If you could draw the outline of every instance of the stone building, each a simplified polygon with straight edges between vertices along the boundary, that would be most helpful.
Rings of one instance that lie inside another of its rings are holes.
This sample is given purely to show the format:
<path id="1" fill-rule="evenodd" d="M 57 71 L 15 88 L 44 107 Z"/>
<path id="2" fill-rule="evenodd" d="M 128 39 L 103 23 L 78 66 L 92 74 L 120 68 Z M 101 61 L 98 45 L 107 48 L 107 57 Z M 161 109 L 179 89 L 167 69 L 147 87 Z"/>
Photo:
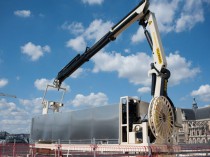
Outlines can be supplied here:
<path id="1" fill-rule="evenodd" d="M 3 139 L 5 139 L 8 134 L 9 136 L 9 133 L 5 131 L 0 131 L 0 140 Z"/>
<path id="2" fill-rule="evenodd" d="M 179 131 L 179 143 L 191 144 L 210 143 L 210 104 L 209 106 L 201 107 L 198 108 L 195 98 L 192 105 L 192 109 L 187 109 L 181 108 L 182 112 L 183 128 L 182 127 Z"/>

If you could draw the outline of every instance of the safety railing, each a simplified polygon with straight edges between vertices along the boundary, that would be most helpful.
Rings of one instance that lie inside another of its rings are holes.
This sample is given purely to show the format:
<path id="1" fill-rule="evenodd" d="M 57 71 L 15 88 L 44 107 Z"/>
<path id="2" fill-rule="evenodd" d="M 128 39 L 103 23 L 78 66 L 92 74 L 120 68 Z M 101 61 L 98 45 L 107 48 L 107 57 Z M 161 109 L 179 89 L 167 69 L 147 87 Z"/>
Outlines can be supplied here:
<path id="1" fill-rule="evenodd" d="M 0 144 L 0 156 L 3 157 L 24 157 L 28 155 L 30 151 L 30 145 L 28 144 L 10 143 L 3 143 L 5 144 Z"/>
<path id="2" fill-rule="evenodd" d="M 165 156 L 163 157 L 177 156 L 181 157 L 182 156 L 210 156 L 210 145 L 172 145 L 174 146 L 166 145 L 153 145 L 147 146 L 129 145 L 107 144 L 26 144 L 11 143 L 7 144 L 0 144 L 0 157 L 45 157 L 49 156 L 60 157 L 74 157 L 82 156 L 80 157 L 91 156 L 95 157 L 108 156 L 106 157 L 113 156 L 139 156 L 143 157 L 150 156 L 155 157 L 159 157 Z"/>
<path id="3" fill-rule="evenodd" d="M 119 143 L 118 139 L 99 139 L 91 138 L 93 139 L 89 139 L 75 140 L 61 140 L 57 139 L 59 140 L 44 141 L 33 141 L 33 143 L 47 143 L 62 144 L 117 144 Z"/>
<path id="4" fill-rule="evenodd" d="M 147 146 L 129 145 L 107 144 L 38 144 L 31 146 L 33 150 L 33 154 L 41 155 L 42 154 L 41 150 L 45 150 L 45 154 L 43 155 L 49 155 L 60 156 L 92 156 L 96 157 L 103 156 L 143 156 L 141 157 L 151 156 L 155 157 L 162 156 L 166 157 L 173 156 L 210 156 L 210 146 L 208 145 L 172 145 L 174 146 L 166 145 L 155 145 Z"/>

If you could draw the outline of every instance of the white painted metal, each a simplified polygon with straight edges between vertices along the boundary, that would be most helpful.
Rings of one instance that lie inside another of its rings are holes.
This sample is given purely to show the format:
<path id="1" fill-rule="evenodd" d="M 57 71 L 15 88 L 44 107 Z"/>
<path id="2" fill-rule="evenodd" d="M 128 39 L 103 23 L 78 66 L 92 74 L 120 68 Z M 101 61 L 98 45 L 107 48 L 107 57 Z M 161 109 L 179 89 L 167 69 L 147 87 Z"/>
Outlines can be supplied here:
<path id="1" fill-rule="evenodd" d="M 149 123 L 151 130 L 156 137 L 158 139 L 163 141 L 164 143 L 169 141 L 173 134 L 174 126 L 174 116 L 173 109 L 168 99 L 163 96 L 161 96 L 153 99 L 150 104 L 149 111 L 148 110 Z"/>
<path id="2" fill-rule="evenodd" d="M 146 12 L 144 12 L 145 8 L 149 6 L 147 6 L 148 4 L 148 0 L 145 0 L 144 3 L 137 7 L 133 12 L 129 13 L 129 16 L 128 16 L 116 25 L 110 30 L 110 32 L 114 32 L 114 31 L 118 30 L 118 32 L 116 32 L 114 36 L 115 38 L 122 32 L 127 28 L 133 23 L 140 19 L 142 19 L 145 15 Z M 128 23 L 125 22 L 130 18 L 133 19 Z M 133 17 L 134 16 L 136 17 L 134 18 L 132 18 Z M 138 16 L 135 16 L 136 14 Z"/>
<path id="3" fill-rule="evenodd" d="M 147 145 L 150 143 L 148 137 L 148 123 L 146 122 L 140 122 L 147 113 L 148 109 L 148 104 L 137 99 L 130 97 L 126 96 L 120 98 L 119 111 L 119 139 L 120 139 L 119 143 L 124 145 L 131 144 Z M 133 108 L 132 107 L 132 102 L 130 105 L 130 101 L 132 101 L 135 103 L 137 103 L 136 110 L 137 110 L 136 114 L 137 114 L 136 116 L 140 117 L 140 121 L 139 122 L 135 124 L 130 124 L 133 122 L 129 119 L 132 117 L 129 117 L 131 111 L 129 109 Z M 139 132 L 139 130 L 142 135 L 142 139 L 138 139 L 137 134 Z M 123 116 L 125 116 L 125 108 L 126 110 L 126 121 L 125 118 L 123 123 Z M 132 125 L 132 130 L 129 130 L 129 126 Z M 123 105 L 127 106 L 125 107 L 123 109 Z M 125 128 L 126 130 L 126 131 L 124 130 Z M 125 140 L 126 139 L 128 140 Z"/>
<path id="4" fill-rule="evenodd" d="M 152 38 L 153 44 L 153 55 L 155 67 L 160 71 L 162 67 L 166 68 L 167 66 L 166 58 L 164 52 L 164 51 L 161 40 L 158 28 L 157 22 L 155 16 L 155 14 L 151 12 L 150 12 L 148 16 L 148 23 L 150 31 L 150 34 Z"/>
<path id="5" fill-rule="evenodd" d="M 147 15 L 149 28 L 150 29 L 150 33 L 153 43 L 153 55 L 154 65 L 156 69 L 160 72 L 162 68 L 166 68 L 167 66 L 166 58 L 164 52 L 164 51 L 160 37 L 159 31 L 158 28 L 156 19 L 154 13 L 150 12 L 148 16 Z M 156 97 L 160 96 L 161 87 L 162 83 L 162 79 L 161 77 L 155 69 L 149 70 L 149 74 L 155 73 L 157 77 L 156 78 L 156 85 L 155 90 L 154 97 Z"/>
<path id="6" fill-rule="evenodd" d="M 48 91 L 49 88 L 53 88 L 54 90 L 56 89 L 57 91 L 57 87 L 53 85 L 50 85 L 48 84 L 44 93 L 43 99 L 42 102 L 43 107 L 42 114 L 48 114 L 48 111 L 50 107 L 53 111 L 54 112 L 59 112 L 59 108 L 63 106 L 62 100 L 63 102 L 64 95 L 66 91 L 66 88 L 60 87 L 59 90 L 63 90 L 63 92 L 61 98 L 59 102 L 54 101 L 50 101 L 46 100 L 46 95 Z"/>

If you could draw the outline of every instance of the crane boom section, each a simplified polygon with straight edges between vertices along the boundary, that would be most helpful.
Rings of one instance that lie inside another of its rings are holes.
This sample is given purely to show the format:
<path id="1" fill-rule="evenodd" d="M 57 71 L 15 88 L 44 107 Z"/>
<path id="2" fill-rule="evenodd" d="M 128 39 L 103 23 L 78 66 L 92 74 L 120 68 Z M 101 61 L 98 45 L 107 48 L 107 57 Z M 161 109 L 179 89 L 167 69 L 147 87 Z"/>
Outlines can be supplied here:
<path id="1" fill-rule="evenodd" d="M 149 0 L 143 0 L 119 22 L 111 28 L 111 30 L 107 33 L 97 42 L 91 47 L 86 49 L 86 50 L 83 54 L 79 54 L 62 69 L 58 74 L 54 82 L 55 87 L 60 88 L 62 82 L 76 70 L 86 62 L 98 52 L 111 41 L 115 40 L 119 34 L 129 27 L 132 24 L 136 21 L 139 21 L 139 25 L 143 27 L 145 35 L 152 51 L 153 57 L 153 63 L 151 63 L 151 68 L 149 71 L 152 77 L 151 82 L 151 94 L 153 98 L 149 105 L 148 112 L 148 119 L 149 125 L 154 136 L 160 140 L 168 142 L 173 132 L 173 129 L 176 124 L 176 112 L 173 103 L 168 96 L 167 92 L 167 88 L 168 80 L 170 76 L 170 72 L 167 68 L 167 64 L 158 28 L 156 19 L 154 13 L 150 12 L 149 7 Z M 123 129 L 125 134 L 129 133 L 132 128 L 130 124 L 130 119 L 128 117 L 131 115 L 126 113 L 127 114 L 127 122 L 129 125 L 122 124 L 125 129 Z M 165 132 L 161 131 L 170 127 L 170 131 L 166 134 Z M 127 135 L 125 142 L 131 137 Z M 150 33 L 146 28 L 148 25 Z M 128 108 L 127 108 L 126 112 L 130 112 Z M 132 133 L 128 135 L 133 135 Z"/>
<path id="2" fill-rule="evenodd" d="M 158 28 L 156 19 L 154 13 L 150 12 L 148 18 L 148 23 L 150 30 L 150 32 L 151 36 L 153 45 L 152 50 L 153 52 L 154 64 L 158 71 L 161 71 L 162 68 L 166 68 L 167 66 L 166 58 L 164 52 L 164 51 L 160 37 L 159 31 Z"/>
<path id="3" fill-rule="evenodd" d="M 127 28 L 133 23 L 138 20 L 139 20 L 143 19 L 146 14 L 148 10 L 149 5 L 149 1 L 148 0 L 144 0 L 142 1 L 141 1 L 137 7 L 136 7 L 127 15 L 119 22 L 116 25 L 112 27 L 110 31 L 106 34 L 97 42 L 90 48 L 86 48 L 86 51 L 81 55 L 79 54 L 68 63 L 58 74 L 55 80 L 54 81 L 54 85 L 59 88 L 62 82 L 68 77 L 76 70 L 86 62 L 105 46 L 111 41 L 115 40 L 118 35 L 124 30 Z"/>
<path id="4" fill-rule="evenodd" d="M 135 8 L 129 13 L 119 22 L 114 26 L 112 27 L 111 32 L 114 32 L 114 36 L 112 36 L 116 38 L 121 32 L 122 32 L 132 24 L 138 20 L 139 20 L 143 19 L 146 14 L 148 10 L 149 5 L 149 1 L 147 0 L 143 0 L 143 2 L 142 0 L 136 8 Z"/>

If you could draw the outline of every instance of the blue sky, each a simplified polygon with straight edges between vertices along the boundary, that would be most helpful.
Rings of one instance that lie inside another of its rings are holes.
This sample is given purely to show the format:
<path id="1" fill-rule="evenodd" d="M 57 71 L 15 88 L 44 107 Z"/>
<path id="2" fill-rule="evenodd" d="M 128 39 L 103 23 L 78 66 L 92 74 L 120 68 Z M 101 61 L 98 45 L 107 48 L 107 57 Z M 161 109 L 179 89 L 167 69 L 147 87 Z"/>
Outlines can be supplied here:
<path id="1" fill-rule="evenodd" d="M 31 117 L 41 114 L 42 108 L 41 104 L 44 91 L 47 84 L 51 84 L 59 71 L 75 56 L 79 53 L 83 53 L 86 47 L 90 47 L 107 32 L 112 26 L 118 22 L 131 10 L 140 2 L 137 0 L 122 0 L 118 1 L 106 0 L 63 0 L 59 1 L 55 0 L 34 0 L 30 1 L 26 0 L 0 0 L 0 7 L 0 93 L 16 95 L 17 99 L 6 96 L 0 96 L 0 130 L 18 133 L 30 131 Z M 168 68 L 171 72 L 171 77 L 169 81 L 168 93 L 173 102 L 176 107 L 191 108 L 193 97 L 195 97 L 199 107 L 210 105 L 210 72 L 209 68 L 210 56 L 209 48 L 210 42 L 209 38 L 210 32 L 210 1 L 206 0 L 189 0 L 185 1 L 177 0 L 151 0 L 150 10 L 155 13 L 157 19 L 162 41 L 168 64 Z M 70 78 L 66 79 L 62 85 L 68 89 L 64 99 L 65 106 L 61 109 L 61 112 L 95 106 L 114 104 L 118 103 L 121 96 L 131 96 L 140 98 L 148 103 L 151 99 L 150 92 L 150 78 L 147 74 L 153 59 L 151 55 L 151 51 L 143 33 L 142 28 L 136 22 L 119 36 L 115 41 L 110 43 L 89 61 L 76 71 Z M 48 95 L 51 100 L 50 92 L 54 95 L 57 91 L 49 91 Z"/>

